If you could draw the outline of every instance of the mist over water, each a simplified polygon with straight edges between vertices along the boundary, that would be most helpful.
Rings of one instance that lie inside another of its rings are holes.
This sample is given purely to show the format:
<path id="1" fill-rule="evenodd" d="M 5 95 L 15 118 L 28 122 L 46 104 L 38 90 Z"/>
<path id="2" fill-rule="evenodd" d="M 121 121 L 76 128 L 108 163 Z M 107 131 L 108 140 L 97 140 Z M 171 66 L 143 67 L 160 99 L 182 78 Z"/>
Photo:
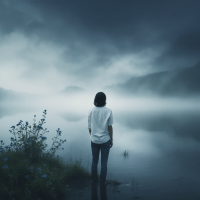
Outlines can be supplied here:
<path id="1" fill-rule="evenodd" d="M 133 179 L 139 181 L 138 192 L 141 196 L 145 197 L 146 191 L 149 190 L 149 184 L 153 185 L 150 189 L 159 188 L 161 192 L 167 184 L 176 187 L 175 179 L 183 176 L 185 181 L 195 187 L 200 184 L 197 178 L 199 174 L 200 130 L 200 110 L 199 99 L 162 98 L 124 97 L 107 93 L 107 107 L 112 108 L 114 121 L 113 127 L 114 133 L 114 144 L 110 151 L 108 163 L 108 170 L 107 179 L 111 178 L 116 179 L 123 183 L 121 187 L 122 191 L 126 191 L 128 186 Z M 41 119 L 43 110 L 47 109 L 46 123 L 42 128 L 47 128 L 50 132 L 46 133 L 48 148 L 52 145 L 52 137 L 56 136 L 56 131 L 59 127 L 62 132 L 60 139 L 65 139 L 68 141 L 62 146 L 65 150 L 59 150 L 56 155 L 60 155 L 66 163 L 70 157 L 74 160 L 81 160 L 83 165 L 90 170 L 91 164 L 91 143 L 87 126 L 87 116 L 89 109 L 93 107 L 94 93 L 85 92 L 84 94 L 39 96 L 33 99 L 16 101 L 1 101 L 1 108 L 0 125 L 1 127 L 0 138 L 9 146 L 12 135 L 8 132 L 10 127 L 17 124 L 19 120 L 27 121 L 32 124 L 33 116 L 36 115 L 37 122 Z M 129 156 L 125 159 L 122 155 L 125 150 L 129 151 Z M 191 192 L 186 193 L 183 186 L 181 190 L 186 198 Z M 198 194 L 193 191 L 194 196 L 199 197 Z M 157 190 L 157 195 L 162 195 Z M 98 168 L 100 171 L 100 163 Z"/>

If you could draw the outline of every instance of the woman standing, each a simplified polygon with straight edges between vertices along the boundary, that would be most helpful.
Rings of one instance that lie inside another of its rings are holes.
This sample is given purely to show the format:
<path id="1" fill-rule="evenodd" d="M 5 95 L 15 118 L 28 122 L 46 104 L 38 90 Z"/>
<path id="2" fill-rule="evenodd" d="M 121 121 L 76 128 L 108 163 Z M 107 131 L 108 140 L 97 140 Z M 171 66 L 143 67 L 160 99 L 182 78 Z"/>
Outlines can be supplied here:
<path id="1" fill-rule="evenodd" d="M 106 107 L 105 108 L 106 102 L 106 95 L 102 92 L 98 92 L 95 97 L 94 102 L 95 107 L 94 107 L 89 111 L 88 116 L 88 127 L 91 140 L 92 156 L 92 165 L 91 169 L 92 173 L 92 177 L 94 184 L 97 180 L 97 166 L 99 159 L 99 153 L 101 150 L 101 165 L 100 180 L 100 184 L 101 186 L 106 185 L 107 164 L 109 152 L 110 149 L 113 145 L 113 127 L 112 129 L 113 119 L 112 110 Z"/>

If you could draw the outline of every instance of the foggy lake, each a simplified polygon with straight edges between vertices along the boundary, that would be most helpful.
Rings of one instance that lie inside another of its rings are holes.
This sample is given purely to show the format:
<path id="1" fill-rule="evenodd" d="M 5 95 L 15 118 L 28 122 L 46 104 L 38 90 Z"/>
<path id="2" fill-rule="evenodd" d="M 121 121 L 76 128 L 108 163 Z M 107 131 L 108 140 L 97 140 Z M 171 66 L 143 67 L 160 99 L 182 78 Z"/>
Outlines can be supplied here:
<path id="1" fill-rule="evenodd" d="M 200 194 L 198 189 L 200 185 L 200 173 L 199 169 L 200 165 L 200 109 L 199 98 L 185 98 L 127 97 L 106 93 L 107 97 L 107 107 L 112 109 L 114 121 L 113 128 L 113 146 L 110 150 L 108 165 L 107 179 L 112 179 L 120 181 L 121 185 L 115 187 L 111 186 L 107 186 L 107 199 L 155 199 L 190 199 L 191 195 L 193 200 L 200 198 Z M 17 101 L 1 101 L 0 127 L 1 127 L 0 137 L 8 146 L 12 136 L 9 131 L 10 127 L 17 124 L 19 120 L 28 121 L 31 125 L 33 122 L 33 116 L 36 115 L 37 122 L 41 119 L 43 110 L 47 109 L 46 123 L 42 128 L 47 128 L 50 132 L 46 134 L 48 147 L 52 145 L 52 139 L 56 134 L 57 127 L 61 129 L 62 133 L 60 138 L 68 141 L 61 146 L 65 149 L 57 151 L 57 155 L 61 156 L 63 160 L 67 162 L 70 157 L 74 160 L 81 160 L 82 164 L 90 171 L 92 155 L 91 154 L 91 143 L 87 126 L 87 116 L 89 109 L 93 107 L 93 102 L 95 93 L 86 93 L 83 95 L 74 95 L 70 96 L 64 95 L 47 96 Z M 85 195 L 77 196 L 78 199 L 89 199 L 87 192 Z M 128 151 L 128 156 L 124 158 L 123 154 L 124 150 Z M 97 170 L 100 174 L 100 163 Z"/>

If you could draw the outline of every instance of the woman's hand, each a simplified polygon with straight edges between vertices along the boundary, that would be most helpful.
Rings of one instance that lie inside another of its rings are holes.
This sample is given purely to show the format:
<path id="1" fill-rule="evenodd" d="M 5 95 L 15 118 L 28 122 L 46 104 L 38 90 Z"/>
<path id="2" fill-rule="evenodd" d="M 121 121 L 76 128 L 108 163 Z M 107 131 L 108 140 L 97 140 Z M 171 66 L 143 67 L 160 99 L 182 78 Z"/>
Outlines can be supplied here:
<path id="1" fill-rule="evenodd" d="M 110 148 L 112 148 L 113 144 L 113 140 L 110 140 Z"/>

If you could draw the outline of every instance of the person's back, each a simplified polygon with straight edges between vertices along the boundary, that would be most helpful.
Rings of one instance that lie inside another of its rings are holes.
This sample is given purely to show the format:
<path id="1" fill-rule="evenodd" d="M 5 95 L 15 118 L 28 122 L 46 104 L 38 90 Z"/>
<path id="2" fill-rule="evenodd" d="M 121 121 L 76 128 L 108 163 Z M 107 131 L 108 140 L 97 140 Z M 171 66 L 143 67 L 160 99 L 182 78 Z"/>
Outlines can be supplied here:
<path id="1" fill-rule="evenodd" d="M 113 123 L 112 110 L 106 107 L 94 107 L 89 111 L 88 120 L 88 128 L 91 129 L 91 142 L 99 144 L 104 143 L 110 140 L 110 134 L 109 136 L 108 126 L 111 126 Z"/>
<path id="2" fill-rule="evenodd" d="M 106 95 L 102 92 L 98 92 L 95 97 L 94 102 L 95 107 L 91 109 L 90 110 L 88 114 L 88 127 L 90 135 L 91 141 L 92 157 L 93 155 L 92 162 L 92 167 L 91 167 L 93 182 L 97 182 L 97 166 L 99 158 L 99 153 L 101 150 L 101 165 L 100 182 L 101 186 L 106 184 L 107 164 L 109 152 L 110 149 L 113 145 L 113 128 L 112 130 L 113 119 L 112 110 L 108 108 L 105 107 L 106 103 Z"/>

